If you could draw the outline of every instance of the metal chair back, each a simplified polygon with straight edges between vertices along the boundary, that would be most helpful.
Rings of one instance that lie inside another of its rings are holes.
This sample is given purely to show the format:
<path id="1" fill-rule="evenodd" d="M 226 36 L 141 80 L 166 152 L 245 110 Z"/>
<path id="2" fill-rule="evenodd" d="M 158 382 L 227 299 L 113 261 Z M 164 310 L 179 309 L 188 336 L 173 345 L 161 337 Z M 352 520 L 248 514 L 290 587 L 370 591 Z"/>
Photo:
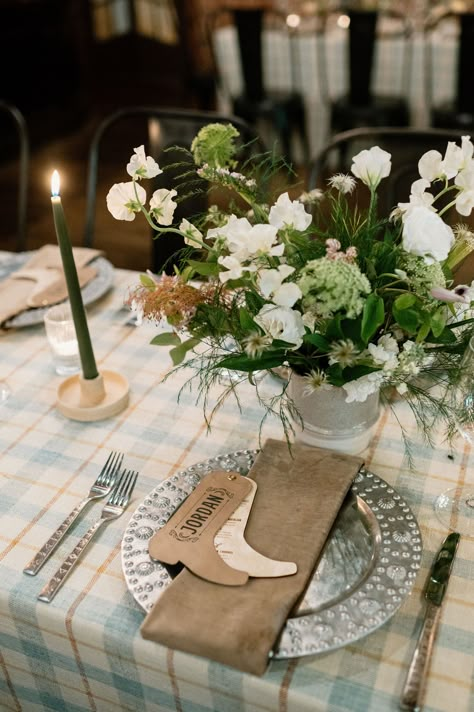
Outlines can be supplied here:
<path id="1" fill-rule="evenodd" d="M 12 120 L 17 134 L 18 144 L 18 174 L 17 207 L 16 234 L 15 247 L 16 251 L 24 251 L 26 247 L 27 219 L 27 206 L 30 152 L 30 144 L 27 126 L 24 116 L 20 110 L 14 105 L 0 99 L 0 111 L 4 112 Z"/>

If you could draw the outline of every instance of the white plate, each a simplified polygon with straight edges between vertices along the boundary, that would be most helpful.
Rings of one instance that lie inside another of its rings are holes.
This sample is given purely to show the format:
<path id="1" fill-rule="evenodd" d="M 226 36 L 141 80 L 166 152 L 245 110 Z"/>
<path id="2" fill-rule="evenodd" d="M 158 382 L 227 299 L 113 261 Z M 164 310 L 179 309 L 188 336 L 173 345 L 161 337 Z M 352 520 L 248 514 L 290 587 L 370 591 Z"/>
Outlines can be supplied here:
<path id="1" fill-rule="evenodd" d="M 81 289 L 83 302 L 85 306 L 91 304 L 106 294 L 109 289 L 113 286 L 114 276 L 114 267 L 109 261 L 102 257 L 99 257 L 89 263 L 97 267 L 97 275 Z M 44 315 L 49 307 L 40 307 L 33 309 L 29 309 L 24 311 L 5 322 L 5 327 L 10 328 L 26 327 L 43 323 Z M 0 261 L 0 281 L 1 281 L 17 270 L 23 267 L 26 262 L 30 259 L 32 252 L 24 252 L 10 256 L 6 259 Z"/>
<path id="2" fill-rule="evenodd" d="M 342 507 L 304 597 L 297 611 L 287 621 L 272 657 L 282 659 L 318 654 L 339 648 L 355 641 L 374 631 L 391 618 L 411 591 L 421 560 L 422 546 L 420 533 L 415 517 L 402 497 L 382 479 L 362 468 L 354 480 L 352 494 Z M 122 541 L 122 566 L 129 591 L 141 608 L 148 612 L 172 579 L 167 569 L 160 563 L 151 560 L 148 551 L 148 541 L 157 529 L 163 526 L 178 507 L 195 488 L 203 476 L 214 470 L 236 471 L 247 475 L 258 451 L 244 450 L 214 458 L 177 473 L 157 486 L 137 508 L 128 525 Z"/>

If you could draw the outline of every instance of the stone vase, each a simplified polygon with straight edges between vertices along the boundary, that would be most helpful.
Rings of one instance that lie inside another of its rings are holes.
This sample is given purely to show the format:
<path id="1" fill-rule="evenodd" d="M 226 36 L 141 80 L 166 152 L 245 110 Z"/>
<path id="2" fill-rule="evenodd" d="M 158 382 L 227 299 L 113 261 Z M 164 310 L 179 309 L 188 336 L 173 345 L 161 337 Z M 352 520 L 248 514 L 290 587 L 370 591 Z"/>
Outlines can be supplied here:
<path id="1" fill-rule="evenodd" d="M 363 402 L 346 402 L 347 392 L 341 387 L 329 386 L 317 389 L 311 394 L 304 393 L 308 383 L 299 375 L 292 372 L 289 383 L 288 392 L 304 423 L 295 422 L 296 440 L 301 443 L 312 446 L 330 449 L 350 454 L 360 454 L 369 444 L 380 414 L 379 390 L 372 394 Z"/>

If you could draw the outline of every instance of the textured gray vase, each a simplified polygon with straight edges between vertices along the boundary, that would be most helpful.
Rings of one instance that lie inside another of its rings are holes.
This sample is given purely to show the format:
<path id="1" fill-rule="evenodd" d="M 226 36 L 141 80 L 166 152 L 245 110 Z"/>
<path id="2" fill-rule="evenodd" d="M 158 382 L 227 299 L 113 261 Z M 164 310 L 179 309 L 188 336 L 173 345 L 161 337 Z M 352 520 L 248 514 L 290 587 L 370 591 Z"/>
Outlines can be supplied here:
<path id="1" fill-rule="evenodd" d="M 304 393 L 308 383 L 301 377 L 292 372 L 289 384 L 289 394 L 300 414 L 304 425 L 302 429 L 299 423 L 295 423 L 296 437 L 297 441 L 308 445 L 330 449 L 350 454 L 357 454 L 363 451 L 368 445 L 372 437 L 380 412 L 379 392 L 372 393 L 364 402 L 346 402 L 347 393 L 343 388 L 331 386 L 320 388 L 308 395 Z"/>

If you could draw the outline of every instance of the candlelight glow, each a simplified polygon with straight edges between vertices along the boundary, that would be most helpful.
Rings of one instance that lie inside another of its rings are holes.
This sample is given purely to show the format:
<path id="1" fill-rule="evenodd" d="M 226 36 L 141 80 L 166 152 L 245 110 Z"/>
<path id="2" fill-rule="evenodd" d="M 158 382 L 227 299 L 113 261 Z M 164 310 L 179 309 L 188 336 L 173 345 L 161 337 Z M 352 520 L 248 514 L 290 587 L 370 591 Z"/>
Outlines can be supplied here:
<path id="1" fill-rule="evenodd" d="M 60 178 L 59 174 L 57 170 L 54 170 L 52 175 L 51 182 L 51 192 L 52 196 L 59 196 L 60 190 Z"/>
<path id="2" fill-rule="evenodd" d="M 289 14 L 286 19 L 286 21 L 287 25 L 291 28 L 296 28 L 300 25 L 301 19 L 301 17 L 297 14 Z"/>

